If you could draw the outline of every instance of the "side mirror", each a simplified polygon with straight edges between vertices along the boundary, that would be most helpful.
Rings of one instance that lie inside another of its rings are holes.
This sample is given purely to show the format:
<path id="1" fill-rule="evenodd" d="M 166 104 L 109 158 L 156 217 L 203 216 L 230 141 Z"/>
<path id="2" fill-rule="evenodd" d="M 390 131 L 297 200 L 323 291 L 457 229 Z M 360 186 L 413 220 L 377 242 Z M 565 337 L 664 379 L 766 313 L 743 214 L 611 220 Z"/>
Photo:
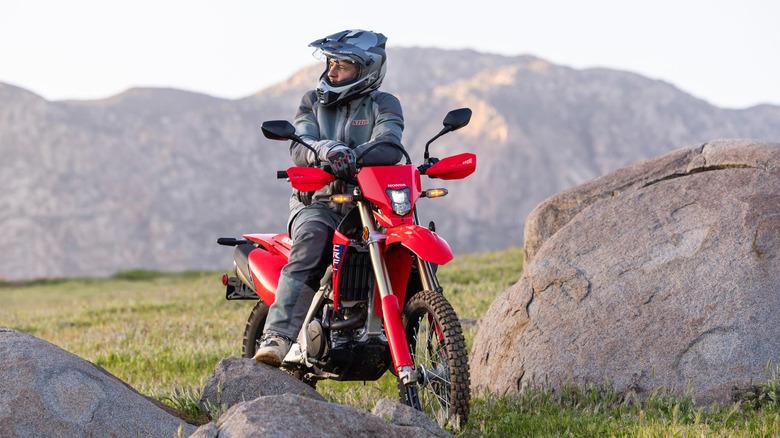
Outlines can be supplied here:
<path id="1" fill-rule="evenodd" d="M 449 132 L 452 132 L 465 126 L 469 123 L 472 113 L 472 111 L 468 108 L 460 108 L 449 112 L 445 117 L 443 123 L 444 127 L 437 135 L 427 142 L 425 148 L 424 159 L 427 161 L 430 157 L 428 149 L 430 144 L 441 136 Z"/>
<path id="2" fill-rule="evenodd" d="M 317 151 L 309 144 L 296 134 L 294 126 L 289 122 L 285 120 L 275 120 L 273 121 L 266 121 L 261 124 L 261 129 L 265 137 L 272 140 L 294 140 L 310 150 L 314 152 L 315 158 L 317 155 Z"/>
<path id="3" fill-rule="evenodd" d="M 263 133 L 266 138 L 274 140 L 284 140 L 295 139 L 295 128 L 291 123 L 285 120 L 276 120 L 272 121 L 266 121 L 262 123 L 261 128 Z"/>
<path id="4" fill-rule="evenodd" d="M 443 122 L 443 124 L 448 131 L 453 131 L 461 128 L 467 125 L 470 121 L 471 116 L 473 112 L 468 108 L 460 108 L 462 109 L 451 110 L 446 116 Z"/>

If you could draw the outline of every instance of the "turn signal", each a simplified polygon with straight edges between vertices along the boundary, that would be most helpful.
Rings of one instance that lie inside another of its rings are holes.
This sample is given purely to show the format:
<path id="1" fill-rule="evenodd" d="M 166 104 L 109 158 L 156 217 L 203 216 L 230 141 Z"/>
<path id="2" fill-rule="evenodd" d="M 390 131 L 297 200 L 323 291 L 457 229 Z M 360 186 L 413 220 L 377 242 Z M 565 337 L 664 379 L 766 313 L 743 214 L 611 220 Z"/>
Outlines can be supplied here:
<path id="1" fill-rule="evenodd" d="M 435 189 L 430 189 L 425 191 L 424 193 L 424 197 L 429 198 L 434 198 L 446 196 L 448 193 L 447 189 L 441 188 L 437 188 Z"/>
<path id="2" fill-rule="evenodd" d="M 353 202 L 353 196 L 349 195 L 339 194 L 335 195 L 330 196 L 329 200 L 332 202 L 341 204 L 344 203 L 349 203 Z"/>

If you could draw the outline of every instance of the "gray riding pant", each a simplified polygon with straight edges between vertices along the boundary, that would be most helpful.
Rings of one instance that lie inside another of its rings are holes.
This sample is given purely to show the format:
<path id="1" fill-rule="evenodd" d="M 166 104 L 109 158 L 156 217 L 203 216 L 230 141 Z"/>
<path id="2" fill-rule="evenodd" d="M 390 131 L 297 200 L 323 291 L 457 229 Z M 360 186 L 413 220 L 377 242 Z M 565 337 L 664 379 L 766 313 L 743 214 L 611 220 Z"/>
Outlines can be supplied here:
<path id="1" fill-rule="evenodd" d="M 324 205 L 315 203 L 306 207 L 297 214 L 291 224 L 290 231 L 293 242 L 288 263 L 282 270 L 274 302 L 270 307 L 264 330 L 265 333 L 271 332 L 281 334 L 295 340 L 303 324 L 306 314 L 326 269 L 332 263 L 332 243 L 334 231 L 342 218 Z"/>

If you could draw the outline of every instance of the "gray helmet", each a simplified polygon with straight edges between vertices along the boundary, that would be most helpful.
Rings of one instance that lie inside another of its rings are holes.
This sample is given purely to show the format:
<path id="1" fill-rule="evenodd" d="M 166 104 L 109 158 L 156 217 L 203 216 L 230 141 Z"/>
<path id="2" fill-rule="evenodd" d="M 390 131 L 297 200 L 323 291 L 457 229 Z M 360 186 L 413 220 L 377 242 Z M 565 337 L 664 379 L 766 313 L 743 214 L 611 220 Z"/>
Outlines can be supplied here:
<path id="1" fill-rule="evenodd" d="M 319 102 L 326 107 L 366 94 L 380 87 L 386 71 L 386 55 L 385 46 L 387 39 L 383 34 L 356 29 L 343 31 L 313 42 L 308 45 L 317 49 L 327 57 L 325 71 L 321 76 L 317 91 Z M 351 61 L 357 68 L 357 72 L 354 78 L 345 83 L 333 84 L 328 77 L 328 63 L 330 59 Z"/>

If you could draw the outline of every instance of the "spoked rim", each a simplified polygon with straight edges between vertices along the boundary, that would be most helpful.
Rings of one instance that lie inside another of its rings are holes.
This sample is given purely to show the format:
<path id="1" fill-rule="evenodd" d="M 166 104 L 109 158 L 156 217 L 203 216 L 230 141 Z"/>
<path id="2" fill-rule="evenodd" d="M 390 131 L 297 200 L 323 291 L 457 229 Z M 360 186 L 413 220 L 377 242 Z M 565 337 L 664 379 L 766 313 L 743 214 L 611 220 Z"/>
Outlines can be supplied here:
<path id="1" fill-rule="evenodd" d="M 419 292 L 409 299 L 404 308 L 404 324 L 412 358 L 420 373 L 419 381 L 413 386 L 418 397 L 421 410 L 443 427 L 447 426 L 459 429 L 467 423 L 470 409 L 470 377 L 467 350 L 461 327 L 456 314 L 449 303 L 440 292 L 426 290 Z M 413 401 L 409 397 L 405 397 L 406 391 L 399 387 L 402 402 L 411 406 Z"/>
<path id="2" fill-rule="evenodd" d="M 430 313 L 426 313 L 417 318 L 412 341 L 414 348 L 412 352 L 412 357 L 420 372 L 419 389 L 418 394 L 422 410 L 437 421 L 441 425 L 447 424 L 450 418 L 451 408 L 450 392 L 452 385 L 450 378 L 450 372 L 444 340 L 440 329 Z"/>

